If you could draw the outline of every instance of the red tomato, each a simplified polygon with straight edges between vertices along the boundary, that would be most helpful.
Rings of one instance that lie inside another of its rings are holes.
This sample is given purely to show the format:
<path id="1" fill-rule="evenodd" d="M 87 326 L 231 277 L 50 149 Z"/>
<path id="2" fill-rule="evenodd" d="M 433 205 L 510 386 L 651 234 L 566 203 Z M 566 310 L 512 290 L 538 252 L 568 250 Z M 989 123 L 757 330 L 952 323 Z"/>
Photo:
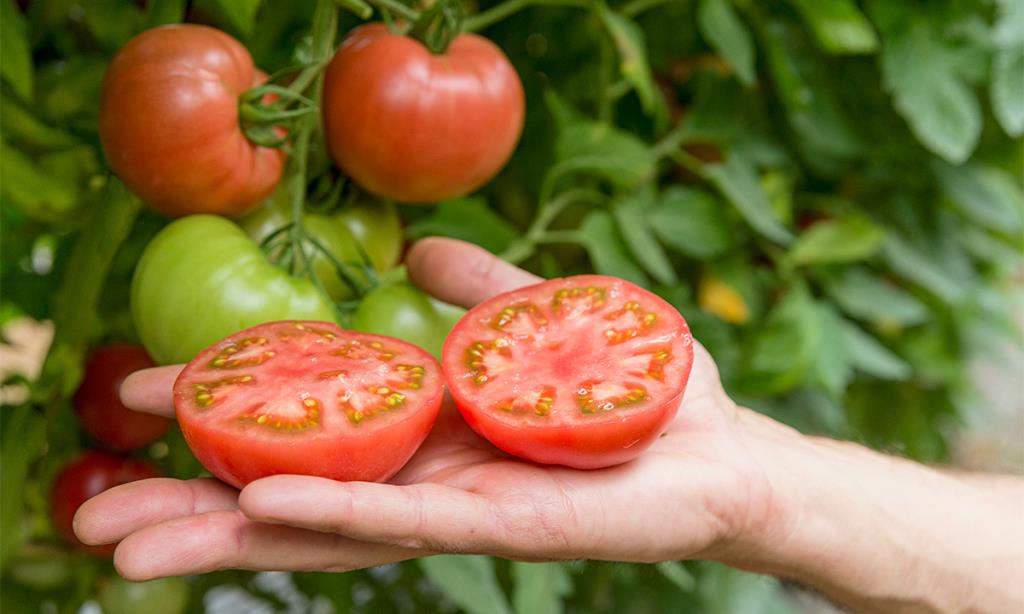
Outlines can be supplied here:
<path id="1" fill-rule="evenodd" d="M 415 39 L 390 33 L 385 25 L 377 23 L 358 27 L 341 45 L 326 71 L 323 98 L 324 122 L 327 141 L 334 160 L 342 170 L 363 187 L 380 196 L 407 202 L 432 202 L 464 195 L 488 181 L 508 161 L 522 131 L 524 115 L 524 93 L 518 76 L 502 50 L 486 39 L 470 33 L 458 36 L 444 53 L 436 56 Z"/>
<path id="2" fill-rule="evenodd" d="M 174 386 L 174 401 L 181 429 L 194 454 L 213 475 L 238 488 L 256 479 L 280 473 L 322 476 L 338 480 L 383 481 L 395 474 L 420 446 L 436 419 L 443 395 L 440 367 L 432 356 L 414 345 L 393 338 L 343 330 L 331 323 L 310 321 L 287 321 L 262 324 L 237 333 L 204 350 L 182 371 Z"/>
<path id="3" fill-rule="evenodd" d="M 119 396 L 120 385 L 127 376 L 135 371 L 156 366 L 141 346 L 133 345 L 110 345 L 96 349 L 88 361 L 82 383 L 72 399 L 75 412 L 84 430 L 105 447 L 117 451 L 132 450 L 146 445 L 161 437 L 169 426 L 170 420 L 162 417 L 130 410 L 121 403 Z"/>
<path id="4" fill-rule="evenodd" d="M 126 185 L 154 209 L 172 217 L 196 213 L 210 213 L 236 217 L 246 212 L 271 195 L 282 174 L 285 154 L 279 149 L 257 146 L 246 138 L 239 123 L 239 96 L 261 79 L 247 50 L 237 40 L 218 30 L 200 25 L 169 25 L 148 30 L 129 40 L 113 59 L 103 81 L 99 119 L 100 140 L 110 166 Z"/>
<path id="5" fill-rule="evenodd" d="M 74 516 L 79 507 L 87 500 L 110 488 L 130 482 L 160 476 L 159 472 L 147 462 L 137 459 L 123 458 L 100 451 L 88 451 L 66 465 L 57 476 L 51 491 L 51 518 L 55 527 L 69 542 L 95 554 L 108 555 L 114 552 L 115 545 L 85 546 L 74 536 L 73 523 Z"/>
<path id="6" fill-rule="evenodd" d="M 684 392 L 693 360 L 692 338 L 684 319 L 671 305 L 648 291 L 618 278 L 591 275 L 552 280 L 494 297 L 469 311 L 450 334 L 443 350 L 444 371 L 451 395 L 469 426 L 505 452 L 537 462 L 589 469 L 614 465 L 635 458 L 656 439 L 677 410 Z"/>

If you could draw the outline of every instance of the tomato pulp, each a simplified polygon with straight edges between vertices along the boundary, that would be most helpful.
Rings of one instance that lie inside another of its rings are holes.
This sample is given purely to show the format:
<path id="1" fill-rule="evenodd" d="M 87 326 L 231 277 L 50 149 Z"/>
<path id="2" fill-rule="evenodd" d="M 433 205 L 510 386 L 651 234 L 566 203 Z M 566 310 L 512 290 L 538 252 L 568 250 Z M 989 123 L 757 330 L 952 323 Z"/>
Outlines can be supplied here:
<path id="1" fill-rule="evenodd" d="M 314 321 L 282 321 L 259 325 L 235 334 L 206 349 L 183 369 L 174 386 L 174 402 L 181 429 L 194 454 L 213 475 L 238 488 L 253 480 L 276 474 L 305 474 L 340 480 L 383 481 L 395 474 L 420 446 L 436 419 L 443 395 L 440 367 L 434 357 L 414 346 L 394 338 L 343 330 L 331 323 Z"/>
<path id="2" fill-rule="evenodd" d="M 392 34 L 383 23 L 360 26 L 342 43 L 326 71 L 322 104 L 326 140 L 335 163 L 365 189 L 380 196 L 413 203 L 434 202 L 467 194 L 492 178 L 509 159 L 522 131 L 524 116 L 524 95 L 520 79 L 502 50 L 485 38 L 472 34 L 459 35 L 443 54 L 436 55 L 411 37 Z"/>
<path id="3" fill-rule="evenodd" d="M 471 309 L 455 328 L 443 347 L 443 366 L 450 393 L 469 426 L 504 451 L 536 462 L 588 469 L 610 466 L 635 458 L 657 438 L 679 407 L 693 362 L 693 342 L 684 318 L 670 305 L 652 293 L 621 279 L 596 275 L 588 275 L 552 280 L 496 296 Z"/>

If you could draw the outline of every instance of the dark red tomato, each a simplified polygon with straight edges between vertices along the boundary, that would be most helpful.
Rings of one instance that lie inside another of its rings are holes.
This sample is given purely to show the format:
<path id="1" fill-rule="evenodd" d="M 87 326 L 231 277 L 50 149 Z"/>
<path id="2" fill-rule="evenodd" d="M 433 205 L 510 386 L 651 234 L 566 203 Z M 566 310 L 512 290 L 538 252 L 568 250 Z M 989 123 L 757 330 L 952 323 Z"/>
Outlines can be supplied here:
<path id="1" fill-rule="evenodd" d="M 323 98 L 324 122 L 327 141 L 334 160 L 342 170 L 363 187 L 380 196 L 413 203 L 433 202 L 463 195 L 489 181 L 508 160 L 521 134 L 524 116 L 524 95 L 519 77 L 503 52 L 489 40 L 473 34 L 460 34 L 443 54 L 435 55 L 415 39 L 390 33 L 385 25 L 377 23 L 358 27 L 341 45 L 326 71 Z"/>
<path id="2" fill-rule="evenodd" d="M 108 163 L 129 188 L 153 208 L 169 216 L 208 213 L 236 217 L 255 207 L 272 193 L 282 174 L 284 159 L 282 150 L 257 146 L 246 138 L 239 123 L 239 96 L 261 79 L 246 48 L 239 42 L 220 30 L 198 25 L 169 25 L 148 30 L 131 39 L 114 57 L 104 77 L 99 118 L 100 137 Z"/>
<path id="3" fill-rule="evenodd" d="M 73 531 L 73 521 L 75 513 L 84 502 L 104 491 L 119 485 L 147 478 L 159 477 L 159 472 L 147 462 L 136 459 L 124 458 L 98 451 L 88 451 L 66 465 L 57 476 L 51 491 L 51 518 L 55 527 L 69 542 L 95 554 L 108 555 L 114 552 L 115 545 L 93 546 L 86 546 L 79 542 Z"/>
<path id="4" fill-rule="evenodd" d="M 502 450 L 536 462 L 590 469 L 619 464 L 640 455 L 659 435 L 680 406 L 693 360 L 692 338 L 683 317 L 663 299 L 631 283 L 612 277 L 589 275 L 552 280 L 494 297 L 469 311 L 456 326 L 443 347 L 443 365 L 450 393 L 469 426 Z"/>
<path id="5" fill-rule="evenodd" d="M 343 330 L 331 323 L 311 321 L 284 321 L 264 324 L 241 331 L 202 351 L 181 373 L 174 386 L 174 401 L 180 426 L 191 449 L 206 468 L 223 481 L 240 488 L 252 480 L 276 474 L 305 474 L 341 480 L 383 481 L 395 474 L 419 447 L 435 421 L 444 394 L 439 363 L 422 349 L 394 338 Z"/>
<path id="6" fill-rule="evenodd" d="M 73 399 L 73 405 L 79 421 L 85 431 L 105 447 L 117 451 L 132 450 L 146 445 L 161 437 L 170 425 L 170 419 L 130 410 L 121 403 L 119 396 L 120 385 L 129 374 L 155 365 L 143 348 L 136 345 L 111 345 L 97 348 L 88 360 L 83 380 Z"/>

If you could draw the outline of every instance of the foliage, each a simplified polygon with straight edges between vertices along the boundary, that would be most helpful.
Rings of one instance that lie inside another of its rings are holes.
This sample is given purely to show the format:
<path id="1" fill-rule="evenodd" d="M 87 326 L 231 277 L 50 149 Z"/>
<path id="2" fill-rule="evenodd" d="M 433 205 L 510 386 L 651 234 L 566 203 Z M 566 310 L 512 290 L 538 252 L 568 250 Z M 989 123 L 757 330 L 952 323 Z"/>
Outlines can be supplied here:
<path id="1" fill-rule="evenodd" d="M 735 398 L 807 431 L 857 439 L 931 462 L 946 457 L 948 431 L 972 410 L 964 366 L 971 353 L 991 351 L 993 341 L 1015 336 L 1004 281 L 1021 264 L 1024 230 L 1024 24 L 1021 3 L 1008 0 L 905 2 L 837 0 L 511 0 L 505 5 L 487 0 L 467 22 L 503 47 L 521 75 L 527 94 L 526 130 L 510 166 L 478 194 L 430 209 L 402 208 L 409 237 L 439 234 L 472 240 L 547 277 L 591 271 L 621 276 L 656 290 L 679 308 L 716 359 Z M 55 472 L 84 442 L 67 404 L 82 372 L 84 353 L 95 342 L 134 338 L 127 302 L 129 279 L 142 247 L 166 221 L 145 210 L 106 172 L 95 126 L 103 67 L 121 44 L 146 27 L 186 19 L 220 26 L 247 44 L 259 65 L 272 72 L 308 57 L 312 0 L 103 2 L 1 0 L 0 13 L 3 142 L 0 157 L 2 323 L 22 315 L 56 322 L 55 341 L 27 404 L 3 409 L 1 549 L 3 610 L 30 611 L 46 600 L 65 613 L 96 594 L 98 579 L 112 572 L 109 563 L 62 551 L 46 518 L 46 493 Z M 344 575 L 295 574 L 293 591 L 330 600 L 339 612 L 431 608 L 441 611 L 676 611 L 689 607 L 721 612 L 785 609 L 777 583 L 707 564 L 630 565 L 594 562 L 538 565 L 476 558 L 437 558 Z M 247 572 L 223 572 L 189 580 L 195 610 L 211 592 L 235 584 L 275 608 L 284 599 Z M 198 468 L 178 434 L 172 434 L 147 452 L 170 476 L 194 477 Z M 35 582 L 42 568 L 51 570 L 50 584 Z"/>

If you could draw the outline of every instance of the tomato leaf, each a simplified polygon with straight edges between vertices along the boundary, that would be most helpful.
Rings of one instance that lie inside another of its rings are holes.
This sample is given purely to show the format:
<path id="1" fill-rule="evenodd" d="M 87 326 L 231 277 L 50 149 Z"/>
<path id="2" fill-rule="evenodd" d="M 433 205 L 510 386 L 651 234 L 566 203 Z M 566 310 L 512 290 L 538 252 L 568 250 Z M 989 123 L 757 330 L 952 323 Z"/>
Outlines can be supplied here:
<path id="1" fill-rule="evenodd" d="M 927 307 L 911 294 L 893 284 L 884 282 L 861 268 L 850 268 L 840 276 L 826 283 L 826 289 L 829 295 L 846 313 L 857 318 L 880 324 L 893 324 L 907 326 L 918 324 L 928 320 L 930 316 Z"/>
<path id="2" fill-rule="evenodd" d="M 966 296 L 966 289 L 952 277 L 946 269 L 937 264 L 931 254 L 925 252 L 909 240 L 891 232 L 887 237 L 883 249 L 883 254 L 890 267 L 903 277 L 916 283 L 933 293 L 948 304 L 957 304 Z"/>
<path id="3" fill-rule="evenodd" d="M 17 408 L 4 411 L 3 427 L 3 446 L 0 452 L 0 468 L 3 474 L 3 479 L 0 483 L 0 543 L 0 570 L 7 563 L 26 537 L 23 532 L 23 503 L 25 482 L 30 464 L 43 453 L 45 441 L 45 422 L 40 414 L 26 404 Z"/>
<path id="4" fill-rule="evenodd" d="M 5 143 L 0 143 L 0 191 L 5 199 L 9 199 L 31 217 L 38 220 L 50 220 L 60 217 L 78 203 L 76 187 L 68 182 L 68 178 L 45 173 L 31 160 L 21 152 L 10 147 Z"/>
<path id="5" fill-rule="evenodd" d="M 215 16 L 226 25 L 246 38 L 252 31 L 255 23 L 255 18 L 261 4 L 261 0 L 196 0 L 195 5 L 201 7 Z"/>
<path id="6" fill-rule="evenodd" d="M 819 222 L 811 226 L 795 240 L 788 255 L 794 263 L 805 265 L 855 261 L 864 259 L 875 253 L 880 247 L 885 236 L 885 230 L 861 214 L 854 213 L 842 217 Z"/>
<path id="7" fill-rule="evenodd" d="M 643 31 L 635 22 L 609 8 L 603 1 L 597 4 L 597 13 L 615 44 L 620 58 L 620 71 L 626 81 L 631 84 L 640 99 L 642 107 L 648 115 L 653 115 L 663 121 L 667 120 L 667 112 L 663 98 L 656 86 L 647 57 L 645 38 Z"/>
<path id="8" fill-rule="evenodd" d="M 705 175 L 746 220 L 750 226 L 760 234 L 777 243 L 786 244 L 792 239 L 792 234 L 779 220 L 758 180 L 757 172 L 750 163 L 734 153 L 723 163 L 706 165 L 703 171 Z"/>
<path id="9" fill-rule="evenodd" d="M 756 82 L 755 65 L 755 48 L 748 28 L 736 13 L 729 0 L 701 0 L 698 9 L 698 26 L 702 35 L 731 65 L 739 81 L 749 88 Z"/>
<path id="10" fill-rule="evenodd" d="M 647 212 L 651 207 L 653 196 L 648 190 L 641 195 L 626 196 L 612 203 L 612 213 L 626 245 L 639 264 L 653 277 L 659 282 L 665 285 L 674 285 L 678 280 L 675 271 L 665 252 L 656 239 L 648 222 Z"/>
<path id="11" fill-rule="evenodd" d="M 862 372 L 884 379 L 900 380 L 905 379 L 911 375 L 911 369 L 909 364 L 885 346 L 874 337 L 846 319 L 840 319 L 840 328 L 850 361 L 853 367 Z"/>
<path id="12" fill-rule="evenodd" d="M 410 239 L 415 240 L 428 236 L 437 235 L 455 238 L 475 243 L 494 253 L 502 252 L 520 233 L 511 223 L 500 216 L 487 206 L 486 200 L 480 197 L 467 197 L 445 201 L 439 204 L 430 215 L 409 225 L 406 232 Z"/>
<path id="13" fill-rule="evenodd" d="M 144 28 L 147 29 L 161 25 L 183 22 L 185 19 L 187 0 L 160 0 L 162 1 L 148 3 L 145 14 L 145 24 Z"/>
<path id="14" fill-rule="evenodd" d="M 647 279 L 643 272 L 632 259 L 622 238 L 617 231 L 614 220 L 608 212 L 601 210 L 592 210 L 584 219 L 579 230 L 594 269 L 599 273 L 622 278 L 642 286 L 647 286 Z"/>
<path id="15" fill-rule="evenodd" d="M 680 561 L 664 561 L 656 564 L 655 567 L 661 574 L 681 590 L 688 593 L 693 591 L 697 586 L 697 580 L 686 568 Z"/>
<path id="16" fill-rule="evenodd" d="M 759 575 L 730 568 L 720 564 L 704 563 L 699 588 L 704 607 L 709 614 L 725 614 L 739 612 L 746 614 L 795 614 L 798 610 L 789 600 L 786 593 L 778 579 L 770 576 Z"/>
<path id="17" fill-rule="evenodd" d="M 735 232 L 725 214 L 726 204 L 713 195 L 698 189 L 678 186 L 672 186 L 663 193 L 657 206 L 647 214 L 648 223 L 662 243 L 668 247 L 695 258 L 709 258 L 722 254 L 734 244 Z"/>
<path id="18" fill-rule="evenodd" d="M 573 593 L 573 584 L 563 564 L 557 562 L 536 563 L 512 562 L 511 567 L 514 584 L 513 602 L 515 614 L 560 614 L 563 610 L 562 600 Z"/>
<path id="19" fill-rule="evenodd" d="M 0 57 L 4 58 L 0 66 L 0 74 L 12 87 L 16 94 L 24 100 L 31 100 L 33 87 L 33 68 L 30 43 L 26 21 L 13 0 L 0 0 Z M 5 123 L 5 130 L 9 128 L 10 124 Z"/>
<path id="20" fill-rule="evenodd" d="M 77 140 L 66 132 L 48 125 L 38 119 L 18 102 L 14 100 L 5 100 L 0 107 L 0 122 L 4 127 L 4 139 L 10 143 L 27 146 L 36 149 L 56 149 L 69 147 L 78 144 Z"/>
<path id="21" fill-rule="evenodd" d="M 746 363 L 742 381 L 744 390 L 753 394 L 773 394 L 793 388 L 802 380 L 814 361 L 821 337 L 820 317 L 806 284 L 798 282 L 789 289 L 769 313 L 762 326 L 752 338 L 751 345 L 745 355 Z"/>
<path id="22" fill-rule="evenodd" d="M 853 375 L 853 366 L 843 331 L 843 322 L 836 309 L 826 302 L 819 301 L 816 305 L 821 332 L 813 366 L 814 379 L 833 397 L 839 398 Z"/>
<path id="23" fill-rule="evenodd" d="M 875 52 L 879 45 L 877 36 L 870 23 L 852 0 L 791 0 L 814 34 L 821 48 L 831 54 L 862 54 Z"/>
<path id="24" fill-rule="evenodd" d="M 977 224 L 986 228 L 1011 234 L 1019 232 L 1022 225 L 1021 217 L 1024 213 L 1024 194 L 1011 176 L 999 169 L 972 165 L 956 167 L 936 159 L 931 167 L 946 195 L 962 214 Z M 1020 91 L 1024 94 L 1024 88 Z"/>
<path id="25" fill-rule="evenodd" d="M 1024 136 L 1024 75 L 1024 44 L 1015 48 L 1004 49 L 996 53 L 993 61 L 990 91 L 994 114 L 1007 134 L 1014 137 Z"/>
<path id="26" fill-rule="evenodd" d="M 445 555 L 423 558 L 418 560 L 420 567 L 428 578 L 443 591 L 448 598 L 458 606 L 470 614 L 512 614 L 507 599 L 499 585 L 495 574 L 493 561 L 490 557 L 475 555 Z"/>

